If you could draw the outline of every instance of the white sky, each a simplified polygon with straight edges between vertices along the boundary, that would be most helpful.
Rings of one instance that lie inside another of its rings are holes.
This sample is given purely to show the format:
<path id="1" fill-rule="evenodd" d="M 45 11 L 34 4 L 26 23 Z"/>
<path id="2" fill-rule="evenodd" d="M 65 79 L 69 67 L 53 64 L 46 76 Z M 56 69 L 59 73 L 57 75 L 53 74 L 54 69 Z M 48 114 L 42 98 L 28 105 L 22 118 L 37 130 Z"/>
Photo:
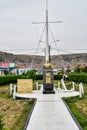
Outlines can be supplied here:
<path id="1" fill-rule="evenodd" d="M 44 25 L 33 25 L 30 23 L 35 22 L 45 21 L 45 7 L 46 0 L 0 0 L 0 50 L 14 53 L 23 53 L 30 54 L 30 51 L 26 49 L 30 49 L 37 48 L 38 44 L 38 40 L 40 40 L 40 38 Z M 49 0 L 49 7 L 48 5 L 49 13 L 49 21 L 63 21 L 63 23 L 57 24 L 50 24 L 50 27 L 53 32 L 53 34 L 55 38 L 55 40 L 59 40 L 61 41 L 57 42 L 58 49 L 61 50 L 67 49 L 66 51 L 73 53 L 74 52 L 87 52 L 87 0 Z M 41 48 L 45 47 L 45 43 L 41 43 L 40 45 L 40 49 Z M 52 42 L 52 47 L 53 45 L 55 49 L 56 48 L 53 44 Z M 13 50 L 15 49 L 19 49 L 21 50 Z M 53 41 L 52 39 L 49 41 Z M 25 49 L 25 50 L 26 51 L 22 50 L 23 49 Z M 74 49 L 74 50 L 70 50 L 70 49 Z M 75 51 L 75 48 L 76 49 L 78 50 Z M 43 38 L 44 40 L 44 35 Z"/>

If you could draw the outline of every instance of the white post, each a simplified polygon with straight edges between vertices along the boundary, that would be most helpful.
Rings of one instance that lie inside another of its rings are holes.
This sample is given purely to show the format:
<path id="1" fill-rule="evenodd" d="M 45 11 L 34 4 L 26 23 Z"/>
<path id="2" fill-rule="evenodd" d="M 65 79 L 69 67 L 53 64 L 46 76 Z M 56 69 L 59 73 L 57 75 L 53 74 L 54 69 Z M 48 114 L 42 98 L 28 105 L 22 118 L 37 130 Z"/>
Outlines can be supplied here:
<path id="1" fill-rule="evenodd" d="M 75 86 L 73 85 L 75 85 L 73 81 L 72 80 L 72 84 L 73 92 L 75 90 Z"/>
<path id="2" fill-rule="evenodd" d="M 38 90 L 38 82 L 36 82 L 36 90 Z"/>
<path id="3" fill-rule="evenodd" d="M 60 81 L 58 81 L 58 89 L 62 89 L 60 87 Z"/>
<path id="4" fill-rule="evenodd" d="M 83 84 L 81 82 L 79 85 L 79 96 L 81 99 L 83 94 L 84 96 L 84 91 Z"/>
<path id="5" fill-rule="evenodd" d="M 67 90 L 67 88 L 66 87 L 63 79 L 61 79 L 62 89 L 63 90 Z"/>
<path id="6" fill-rule="evenodd" d="M 14 90 L 13 95 L 13 99 L 15 99 L 16 87 L 16 85 L 14 85 Z"/>
<path id="7" fill-rule="evenodd" d="M 79 97 L 82 98 L 82 93 L 81 86 L 81 82 L 79 85 Z"/>
<path id="8" fill-rule="evenodd" d="M 10 83 L 10 96 L 12 93 L 12 83 Z"/>
<path id="9" fill-rule="evenodd" d="M 82 82 L 81 84 L 81 89 L 83 96 L 84 94 L 84 90 Z"/>

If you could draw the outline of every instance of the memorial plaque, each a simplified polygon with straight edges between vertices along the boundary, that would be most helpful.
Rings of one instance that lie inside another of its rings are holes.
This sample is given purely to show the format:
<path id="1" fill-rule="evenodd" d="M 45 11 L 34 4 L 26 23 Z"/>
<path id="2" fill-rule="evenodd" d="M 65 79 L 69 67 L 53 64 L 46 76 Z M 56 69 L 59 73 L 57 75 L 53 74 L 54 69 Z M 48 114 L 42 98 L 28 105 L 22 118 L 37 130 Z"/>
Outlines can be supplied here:
<path id="1" fill-rule="evenodd" d="M 33 91 L 33 85 L 32 87 L 33 82 L 32 84 L 32 79 L 18 79 L 17 82 L 17 93 L 32 93 Z"/>

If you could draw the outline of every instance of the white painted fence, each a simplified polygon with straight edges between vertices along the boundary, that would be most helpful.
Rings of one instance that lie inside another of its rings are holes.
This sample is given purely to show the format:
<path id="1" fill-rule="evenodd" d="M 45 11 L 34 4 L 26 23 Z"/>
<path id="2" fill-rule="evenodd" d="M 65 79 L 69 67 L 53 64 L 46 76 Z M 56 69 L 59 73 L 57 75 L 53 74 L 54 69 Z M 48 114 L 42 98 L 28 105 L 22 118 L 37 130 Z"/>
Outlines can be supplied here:
<path id="1" fill-rule="evenodd" d="M 60 79 L 62 80 L 58 82 L 58 90 L 60 90 L 65 92 L 69 92 L 72 91 L 70 92 L 75 91 L 75 86 L 79 87 L 79 96 L 81 99 L 84 94 L 84 90 L 83 83 L 77 84 L 73 81 L 68 83 L 66 83 L 65 84 L 64 79 Z M 69 90 L 68 90 L 66 85 L 67 85 L 70 84 L 72 85 L 72 88 Z M 61 89 L 60 85 L 62 85 L 62 89 Z"/>

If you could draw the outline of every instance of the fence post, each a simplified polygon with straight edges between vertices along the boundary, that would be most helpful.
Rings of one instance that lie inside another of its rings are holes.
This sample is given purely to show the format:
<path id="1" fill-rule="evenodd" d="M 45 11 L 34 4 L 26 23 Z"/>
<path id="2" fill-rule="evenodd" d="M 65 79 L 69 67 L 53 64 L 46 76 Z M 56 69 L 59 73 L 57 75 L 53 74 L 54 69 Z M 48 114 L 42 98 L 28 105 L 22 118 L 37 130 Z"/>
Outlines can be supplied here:
<path id="1" fill-rule="evenodd" d="M 84 88 L 82 83 L 81 82 L 82 89 L 82 93 L 84 96 Z"/>
<path id="2" fill-rule="evenodd" d="M 72 82 L 72 86 L 73 90 L 75 90 L 75 86 L 73 85 L 75 85 L 73 81 Z"/>
<path id="3" fill-rule="evenodd" d="M 83 84 L 81 82 L 79 85 L 79 96 L 81 99 L 83 94 L 84 96 L 84 91 Z"/>
<path id="4" fill-rule="evenodd" d="M 12 94 L 12 89 L 13 91 L 12 84 L 12 83 L 10 83 L 10 97 Z"/>
<path id="5" fill-rule="evenodd" d="M 16 91 L 16 85 L 14 85 L 13 97 L 13 99 L 17 98 L 15 97 Z"/>
<path id="6" fill-rule="evenodd" d="M 62 89 L 60 87 L 60 81 L 58 81 L 58 89 Z"/>
<path id="7" fill-rule="evenodd" d="M 38 82 L 36 82 L 36 90 L 38 90 Z"/>

